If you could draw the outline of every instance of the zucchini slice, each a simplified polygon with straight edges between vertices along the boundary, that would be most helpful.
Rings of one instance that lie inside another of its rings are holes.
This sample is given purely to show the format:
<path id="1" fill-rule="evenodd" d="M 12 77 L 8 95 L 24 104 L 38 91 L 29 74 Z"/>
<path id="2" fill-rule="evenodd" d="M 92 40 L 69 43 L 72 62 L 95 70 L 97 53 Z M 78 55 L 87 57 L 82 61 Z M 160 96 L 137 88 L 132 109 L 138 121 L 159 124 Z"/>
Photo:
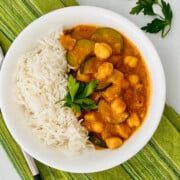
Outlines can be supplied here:
<path id="1" fill-rule="evenodd" d="M 96 73 L 99 66 L 100 65 L 103 63 L 96 58 L 97 57 L 91 56 L 93 57 L 89 57 L 85 59 L 82 63 L 80 67 L 80 72 L 86 74 L 91 74 Z"/>
<path id="2" fill-rule="evenodd" d="M 82 63 L 80 67 L 80 73 L 89 73 L 87 74 L 91 73 L 89 74 L 93 73 L 92 62 L 93 60 L 94 62 L 93 58 L 94 60 L 94 57 L 89 57 L 85 59 Z M 86 67 L 89 66 L 89 68 Z"/>
<path id="3" fill-rule="evenodd" d="M 91 40 L 83 39 L 81 39 L 77 41 L 73 49 L 69 51 L 68 50 L 67 57 L 68 64 L 75 68 L 78 68 L 82 62 L 83 62 L 86 57 L 93 54 L 94 50 L 94 48 L 95 42 Z"/>
<path id="4" fill-rule="evenodd" d="M 111 28 L 107 27 L 101 27 L 103 28 L 98 28 L 95 32 L 91 37 L 92 40 L 98 42 L 103 42 L 107 43 L 111 46 L 113 50 L 113 54 L 120 54 L 122 49 L 123 49 L 123 39 L 120 33 L 120 32 L 117 31 Z"/>
<path id="5" fill-rule="evenodd" d="M 96 88 L 95 91 L 98 92 L 106 90 L 106 89 L 112 85 L 112 82 L 105 82 L 101 83 L 101 81 Z"/>

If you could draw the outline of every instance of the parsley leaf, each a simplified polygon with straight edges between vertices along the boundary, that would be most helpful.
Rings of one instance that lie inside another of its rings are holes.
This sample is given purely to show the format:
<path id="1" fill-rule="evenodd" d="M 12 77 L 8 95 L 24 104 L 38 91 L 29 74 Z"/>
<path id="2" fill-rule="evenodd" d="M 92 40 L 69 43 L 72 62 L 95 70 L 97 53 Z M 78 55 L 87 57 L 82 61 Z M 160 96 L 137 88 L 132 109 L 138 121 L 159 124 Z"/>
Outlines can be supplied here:
<path id="1" fill-rule="evenodd" d="M 169 21 L 171 20 L 173 15 L 172 12 L 171 8 L 169 3 L 166 3 L 162 0 L 161 0 L 162 8 L 162 12 L 165 18 Z"/>
<path id="2" fill-rule="evenodd" d="M 61 101 L 65 101 L 64 106 L 70 107 L 74 112 L 81 112 L 81 110 L 89 111 L 89 110 L 93 109 L 97 109 L 97 106 L 92 99 L 89 98 L 89 97 L 94 91 L 98 83 L 98 81 L 94 80 L 86 84 L 84 83 L 79 82 L 71 75 L 69 75 L 68 80 L 68 92 L 65 97 L 61 100 L 57 102 L 57 103 Z"/>
<path id="3" fill-rule="evenodd" d="M 74 79 L 72 75 L 69 75 L 68 80 L 68 87 L 69 91 L 72 101 L 74 101 L 75 96 L 79 88 L 79 84 L 75 78 Z"/>
<path id="4" fill-rule="evenodd" d="M 99 107 L 97 105 L 93 103 L 94 104 L 81 104 L 81 108 L 87 111 L 89 111 L 93 109 L 97 109 Z"/>
<path id="5" fill-rule="evenodd" d="M 71 104 L 70 108 L 75 112 L 81 112 L 81 107 L 78 105 L 74 103 L 71 103 Z"/>
<path id="6" fill-rule="evenodd" d="M 137 3 L 136 1 L 136 5 L 138 5 L 133 8 L 132 9 L 130 12 L 130 14 L 138 14 L 142 11 L 144 15 L 155 15 L 154 11 L 153 10 L 153 6 L 155 2 L 156 4 L 157 0 L 139 0 Z"/>
<path id="7" fill-rule="evenodd" d="M 84 89 L 80 95 L 79 94 L 79 98 L 84 97 L 88 97 L 91 93 L 92 95 L 92 93 L 96 87 L 98 83 L 98 81 L 96 80 L 94 80 L 92 81 L 86 85 Z"/>
<path id="8" fill-rule="evenodd" d="M 79 105 L 84 104 L 93 104 L 94 102 L 92 99 L 88 98 L 80 98 L 82 99 L 76 99 L 74 102 L 77 104 L 81 104 Z"/>
<path id="9" fill-rule="evenodd" d="M 145 32 L 156 33 L 162 30 L 166 24 L 167 23 L 162 20 L 157 18 L 155 19 L 150 23 L 149 23 L 145 26 L 140 29 L 147 31 Z"/>
<path id="10" fill-rule="evenodd" d="M 171 7 L 169 3 L 167 3 L 163 0 L 159 1 L 160 0 L 139 0 L 136 2 L 136 6 L 131 9 L 130 14 L 134 14 L 138 15 L 141 11 L 144 15 L 155 16 L 155 20 L 154 18 L 150 23 L 147 23 L 147 25 L 141 28 L 143 30 L 150 33 L 156 33 L 161 31 L 161 37 L 163 38 L 167 35 L 171 28 L 172 19 L 173 15 Z M 154 6 L 158 6 L 161 8 L 162 16 L 154 12 L 153 7 Z"/>

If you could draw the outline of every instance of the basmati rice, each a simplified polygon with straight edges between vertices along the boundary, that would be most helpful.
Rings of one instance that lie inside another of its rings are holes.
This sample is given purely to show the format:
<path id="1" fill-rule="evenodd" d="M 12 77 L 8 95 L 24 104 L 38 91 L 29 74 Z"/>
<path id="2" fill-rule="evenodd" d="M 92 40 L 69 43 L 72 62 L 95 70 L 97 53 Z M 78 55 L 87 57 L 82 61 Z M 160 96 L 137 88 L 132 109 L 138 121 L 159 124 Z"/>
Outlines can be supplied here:
<path id="1" fill-rule="evenodd" d="M 69 70 L 67 62 L 65 56 L 65 51 L 60 44 L 58 39 L 60 34 L 62 31 L 62 27 L 57 30 L 53 31 L 39 41 L 36 48 L 28 52 L 18 60 L 16 71 L 16 86 L 16 95 L 18 103 L 24 108 L 25 115 L 27 116 L 28 122 L 34 133 L 39 139 L 48 145 L 58 147 L 58 148 L 67 150 L 70 152 L 79 152 L 87 148 L 87 147 L 91 147 L 88 142 L 88 133 L 86 129 L 80 125 L 80 121 L 78 121 L 76 117 L 70 108 L 66 107 L 62 107 L 63 103 L 55 104 L 55 102 L 62 98 L 66 95 L 67 91 L 67 74 Z"/>

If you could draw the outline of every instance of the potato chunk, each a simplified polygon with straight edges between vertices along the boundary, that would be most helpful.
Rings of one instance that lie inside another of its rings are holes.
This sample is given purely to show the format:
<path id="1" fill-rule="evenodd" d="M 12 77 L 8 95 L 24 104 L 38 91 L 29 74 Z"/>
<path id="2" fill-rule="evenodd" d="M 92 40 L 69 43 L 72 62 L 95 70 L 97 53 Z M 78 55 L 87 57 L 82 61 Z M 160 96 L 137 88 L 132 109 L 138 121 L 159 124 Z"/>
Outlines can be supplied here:
<path id="1" fill-rule="evenodd" d="M 121 90 L 120 86 L 116 85 L 111 85 L 110 87 L 105 90 L 102 94 L 102 95 L 106 100 L 110 102 L 111 101 L 119 96 L 121 92 Z"/>
<path id="2" fill-rule="evenodd" d="M 110 106 L 105 100 L 101 99 L 98 106 L 98 111 L 101 115 L 103 120 L 106 122 L 111 122 L 112 118 L 113 118 L 112 115 L 111 107 Z"/>
<path id="3" fill-rule="evenodd" d="M 103 60 L 106 59 L 110 57 L 112 53 L 112 49 L 111 46 L 110 46 L 106 43 L 96 43 L 94 48 L 94 52 L 96 56 L 97 58 L 98 56 L 98 58 Z"/>
<path id="4" fill-rule="evenodd" d="M 124 112 L 120 114 L 113 114 L 113 119 L 111 123 L 116 124 L 122 123 L 122 122 L 126 121 L 129 115 L 127 112 Z"/>
<path id="5" fill-rule="evenodd" d="M 132 113 L 128 119 L 127 122 L 130 127 L 138 127 L 140 124 L 140 120 L 137 114 L 138 113 Z"/>
<path id="6" fill-rule="evenodd" d="M 112 73 L 108 79 L 108 81 L 114 83 L 112 84 L 116 84 L 120 85 L 122 80 L 123 80 L 124 76 L 123 73 L 116 69 L 114 69 Z"/>
<path id="7" fill-rule="evenodd" d="M 76 41 L 77 40 L 73 38 L 69 35 L 61 35 L 60 37 L 60 41 L 62 45 L 65 49 L 72 50 L 74 48 Z"/>
<path id="8" fill-rule="evenodd" d="M 101 133 L 102 132 L 104 128 L 104 124 L 103 123 L 99 121 L 96 121 L 92 123 L 91 126 L 93 132 L 97 133 Z"/>
<path id="9" fill-rule="evenodd" d="M 117 137 L 110 137 L 111 138 L 107 138 L 105 141 L 108 147 L 108 148 L 113 149 L 117 148 L 121 146 L 123 142 L 121 138 Z"/>
<path id="10" fill-rule="evenodd" d="M 123 123 L 121 124 L 115 125 L 115 132 L 120 136 L 126 139 L 128 138 L 131 132 L 131 128 L 125 123 Z"/>
<path id="11" fill-rule="evenodd" d="M 85 120 L 91 122 L 96 120 L 96 112 L 94 111 L 89 111 L 91 112 L 86 112 L 84 118 Z"/>

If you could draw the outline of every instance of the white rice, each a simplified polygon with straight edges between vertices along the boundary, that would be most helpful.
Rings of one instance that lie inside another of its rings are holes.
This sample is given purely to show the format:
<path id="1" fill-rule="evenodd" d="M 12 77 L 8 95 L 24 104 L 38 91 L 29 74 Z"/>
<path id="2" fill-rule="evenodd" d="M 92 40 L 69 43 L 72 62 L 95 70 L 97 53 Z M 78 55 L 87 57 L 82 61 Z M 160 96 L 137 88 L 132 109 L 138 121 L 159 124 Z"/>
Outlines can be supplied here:
<path id="1" fill-rule="evenodd" d="M 18 103 L 22 106 L 27 117 L 28 123 L 32 129 L 35 136 L 37 137 L 47 145 L 57 147 L 64 150 L 68 150 L 70 152 L 80 152 L 88 147 L 90 147 L 88 143 L 88 137 L 86 129 L 80 125 L 80 121 L 78 121 L 76 117 L 70 108 L 66 107 L 62 107 L 63 103 L 55 104 L 55 102 L 62 98 L 66 95 L 67 91 L 67 79 L 68 67 L 67 62 L 65 56 L 65 51 L 60 44 L 58 39 L 60 34 L 62 33 L 62 27 L 50 33 L 45 37 L 39 41 L 36 48 L 30 51 L 20 58 L 18 62 L 15 75 L 16 83 L 16 95 Z"/>

